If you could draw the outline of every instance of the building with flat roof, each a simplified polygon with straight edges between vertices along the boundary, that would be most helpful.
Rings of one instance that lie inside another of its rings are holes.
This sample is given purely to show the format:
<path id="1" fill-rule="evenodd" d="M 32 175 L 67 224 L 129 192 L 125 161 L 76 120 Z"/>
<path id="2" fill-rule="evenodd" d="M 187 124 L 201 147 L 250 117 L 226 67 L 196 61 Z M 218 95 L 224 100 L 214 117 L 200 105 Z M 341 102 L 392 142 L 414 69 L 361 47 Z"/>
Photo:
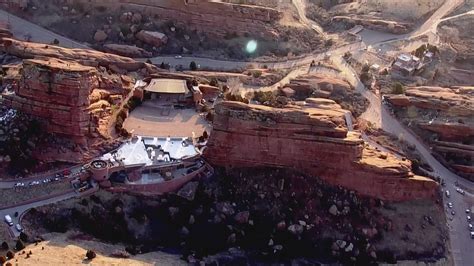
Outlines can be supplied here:
<path id="1" fill-rule="evenodd" d="M 184 101 L 187 96 L 191 94 L 187 86 L 186 80 L 172 79 L 163 79 L 153 79 L 143 88 L 144 92 L 144 99 L 158 100 L 161 103 L 168 103 L 172 104 L 177 102 Z"/>

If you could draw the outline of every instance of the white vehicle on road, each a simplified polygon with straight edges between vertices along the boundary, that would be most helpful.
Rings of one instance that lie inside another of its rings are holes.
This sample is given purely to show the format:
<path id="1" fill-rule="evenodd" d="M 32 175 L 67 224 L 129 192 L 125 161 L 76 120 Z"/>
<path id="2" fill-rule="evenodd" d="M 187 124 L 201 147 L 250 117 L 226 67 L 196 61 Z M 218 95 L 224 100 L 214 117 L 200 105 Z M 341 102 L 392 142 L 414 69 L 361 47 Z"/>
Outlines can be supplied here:
<path id="1" fill-rule="evenodd" d="M 465 195 L 465 191 L 459 188 L 457 188 L 456 191 L 461 194 L 464 195 Z"/>
<path id="2" fill-rule="evenodd" d="M 448 202 L 448 208 L 451 208 L 449 209 L 453 208 L 453 206 L 452 202 Z"/>
<path id="3" fill-rule="evenodd" d="M 23 229 L 20 224 L 16 224 L 15 227 L 18 232 L 22 232 L 23 230 Z"/>
<path id="4" fill-rule="evenodd" d="M 4 219 L 6 223 L 10 226 L 13 226 L 13 222 L 11 216 L 9 215 L 5 215 Z"/>
<path id="5" fill-rule="evenodd" d="M 181 55 L 177 55 L 176 54 L 175 59 L 181 59 L 183 57 Z"/>
<path id="6" fill-rule="evenodd" d="M 450 193 L 449 190 L 446 190 L 445 194 L 447 198 L 448 197 L 449 198 L 450 197 Z"/>

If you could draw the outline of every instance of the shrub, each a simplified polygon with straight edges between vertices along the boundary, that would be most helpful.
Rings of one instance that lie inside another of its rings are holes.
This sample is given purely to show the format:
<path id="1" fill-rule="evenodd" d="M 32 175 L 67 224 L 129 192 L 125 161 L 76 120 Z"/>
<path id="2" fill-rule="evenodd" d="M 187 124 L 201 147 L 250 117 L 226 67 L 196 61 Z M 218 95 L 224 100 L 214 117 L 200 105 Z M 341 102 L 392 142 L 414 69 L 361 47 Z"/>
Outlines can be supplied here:
<path id="1" fill-rule="evenodd" d="M 218 86 L 218 82 L 217 78 L 211 78 L 210 83 L 211 86 L 216 86 L 217 87 Z"/>
<path id="2" fill-rule="evenodd" d="M 254 70 L 252 74 L 254 78 L 258 78 L 261 77 L 262 73 L 262 71 L 258 70 L 255 71 Z"/>
<path id="3" fill-rule="evenodd" d="M 160 65 L 160 69 L 167 69 L 165 64 L 163 61 Z"/>
<path id="4" fill-rule="evenodd" d="M 4 256 L 0 256 L 0 265 L 3 265 L 7 260 L 8 259 Z"/>
<path id="5" fill-rule="evenodd" d="M 10 250 L 8 250 L 6 254 L 7 259 L 11 259 L 14 258 L 15 254 Z"/>
<path id="6" fill-rule="evenodd" d="M 361 83 L 365 83 L 371 79 L 371 75 L 369 73 L 365 72 L 364 72 L 360 74 L 360 80 L 363 82 Z"/>
<path id="7" fill-rule="evenodd" d="M 197 65 L 195 61 L 191 61 L 190 64 L 189 68 L 193 71 L 197 70 Z"/>
<path id="8" fill-rule="evenodd" d="M 21 239 L 20 239 L 18 240 L 17 240 L 15 248 L 19 251 L 19 250 L 23 250 L 25 247 L 25 245 Z"/>
<path id="9" fill-rule="evenodd" d="M 149 58 L 148 60 L 147 58 L 146 63 L 151 64 L 152 64 L 152 62 Z"/>
<path id="10" fill-rule="evenodd" d="M 371 67 L 367 64 L 364 64 L 362 68 L 362 72 L 365 73 L 369 72 L 370 68 Z"/>
<path id="11" fill-rule="evenodd" d="M 24 242 L 28 242 L 29 237 L 28 236 L 26 233 L 22 232 L 21 232 L 19 236 L 19 240 L 20 239 Z"/>
<path id="12" fill-rule="evenodd" d="M 393 85 L 392 90 L 392 94 L 404 94 L 404 89 L 403 85 L 399 82 L 397 82 Z"/>
<path id="13" fill-rule="evenodd" d="M 92 250 L 88 250 L 86 253 L 86 255 L 87 259 L 91 260 L 95 258 L 96 257 L 96 253 Z"/>
<path id="14" fill-rule="evenodd" d="M 257 92 L 254 92 L 253 99 L 261 103 L 269 102 L 273 102 L 275 99 L 276 98 L 273 92 L 271 91 L 263 92 L 259 91 L 255 91 Z"/>
<path id="15" fill-rule="evenodd" d="M 1 247 L 4 251 L 5 250 L 9 249 L 9 247 L 8 243 L 4 241 L 3 243 L 2 241 Z"/>
<path id="16" fill-rule="evenodd" d="M 54 46 L 55 45 L 57 45 L 61 42 L 59 40 L 55 38 L 53 41 Z"/>

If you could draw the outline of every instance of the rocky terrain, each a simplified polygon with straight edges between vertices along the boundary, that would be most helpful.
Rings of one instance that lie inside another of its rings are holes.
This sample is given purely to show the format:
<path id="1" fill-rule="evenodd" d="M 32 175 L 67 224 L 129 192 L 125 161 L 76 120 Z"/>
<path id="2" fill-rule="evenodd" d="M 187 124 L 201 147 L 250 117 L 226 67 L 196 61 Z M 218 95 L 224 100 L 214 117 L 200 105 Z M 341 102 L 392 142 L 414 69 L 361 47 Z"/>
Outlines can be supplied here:
<path id="1" fill-rule="evenodd" d="M 350 111 L 355 117 L 359 117 L 366 109 L 368 105 L 368 101 L 361 95 L 355 92 L 352 86 L 348 82 L 333 75 L 319 74 L 307 74 L 309 75 L 304 75 L 291 80 L 290 83 L 284 86 L 279 90 L 287 97 L 293 98 L 296 100 L 303 100 L 309 97 L 327 98 L 333 100 L 345 109 Z"/>
<path id="2" fill-rule="evenodd" d="M 349 131 L 345 119 L 352 114 L 348 111 L 343 109 L 332 100 L 316 98 L 308 98 L 305 106 L 291 105 L 278 108 L 227 101 L 216 105 L 212 131 L 204 153 L 205 158 L 213 165 L 231 167 L 252 167 L 267 166 L 297 169 L 319 177 L 332 185 L 340 185 L 364 195 L 391 200 L 403 200 L 435 197 L 438 184 L 428 178 L 412 175 L 410 161 L 398 159 L 392 155 L 378 151 L 366 145 L 357 132 Z"/>
<path id="3" fill-rule="evenodd" d="M 134 76 L 145 75 L 157 71 L 155 67 L 129 58 L 94 51 L 78 49 L 68 49 L 50 45 L 31 43 L 6 38 L 1 41 L 2 60 L 13 63 L 4 66 L 2 105 L 12 110 L 2 110 L 1 142 L 5 144 L 2 148 L 0 165 L 16 172 L 17 167 L 21 173 L 43 165 L 38 170 L 50 163 L 76 163 L 96 155 L 118 144 L 113 127 L 115 117 L 130 96 L 134 81 L 132 77 L 125 75 L 130 71 L 135 71 Z"/>
<path id="4" fill-rule="evenodd" d="M 316 33 L 307 27 L 303 27 L 298 20 L 288 13 L 289 8 L 283 12 L 271 7 L 256 5 L 246 5 L 213 1 L 132 1 L 90 1 L 80 0 L 70 4 L 56 5 L 49 1 L 30 1 L 29 7 L 24 11 L 10 10 L 20 16 L 81 42 L 86 42 L 98 49 L 115 52 L 122 55 L 145 57 L 167 54 L 187 54 L 244 59 L 249 57 L 297 55 L 324 48 L 324 44 Z M 258 49 L 253 53 L 246 53 L 245 46 L 249 40 L 258 40 Z M 76 27 L 79 22 L 82 27 Z"/>
<path id="5" fill-rule="evenodd" d="M 434 1 L 430 0 L 422 0 L 412 1 L 404 0 L 400 1 L 382 0 L 361 0 L 355 1 L 347 0 L 337 1 L 315 0 L 310 0 L 307 9 L 308 16 L 312 19 L 318 22 L 329 30 L 349 29 L 355 25 L 362 25 L 367 28 L 399 34 L 411 31 L 420 20 L 441 6 L 444 1 L 438 0 Z"/>
<path id="6" fill-rule="evenodd" d="M 474 139 L 474 103 L 473 99 L 474 93 L 474 88 L 470 87 L 454 87 L 450 88 L 432 87 L 407 87 L 404 95 L 392 95 L 387 97 L 388 102 L 392 105 L 395 110 L 395 114 L 400 118 L 414 130 L 433 147 L 433 151 L 437 153 L 445 163 L 459 174 L 469 179 L 474 180 L 474 171 L 473 164 L 474 148 L 472 140 Z"/>
<path id="7" fill-rule="evenodd" d="M 474 83 L 472 79 L 474 63 L 474 31 L 471 26 L 474 22 L 474 15 L 470 14 L 452 19 L 441 23 L 438 27 L 438 32 L 441 41 L 445 42 L 447 44 L 442 51 L 442 54 L 444 58 L 444 64 L 440 65 L 433 83 L 443 86 L 451 86 L 455 85 L 464 86 L 472 86 Z"/>
<path id="8" fill-rule="evenodd" d="M 355 263 L 369 265 L 384 261 L 392 263 L 404 259 L 438 259 L 445 255 L 442 208 L 429 201 L 413 201 L 409 203 L 389 203 L 362 197 L 352 191 L 330 186 L 316 178 L 280 169 L 257 168 L 253 169 L 236 169 L 226 172 L 220 170 L 215 178 L 197 183 L 190 183 L 175 195 L 158 198 L 147 198 L 102 192 L 81 200 L 72 200 L 33 210 L 26 215 L 25 224 L 27 228 L 39 228 L 27 233 L 33 236 L 51 231 L 64 233 L 70 230 L 78 229 L 85 234 L 80 238 L 88 239 L 92 236 L 100 240 L 124 245 L 120 253 L 127 257 L 158 250 L 178 252 L 181 258 L 191 263 L 200 263 L 241 264 L 263 262 L 287 262 L 313 264 L 319 262 Z M 114 256 L 111 251 L 102 251 L 101 256 Z M 84 249 L 90 249 L 86 241 L 81 244 Z M 185 199 L 178 195 L 186 195 Z"/>

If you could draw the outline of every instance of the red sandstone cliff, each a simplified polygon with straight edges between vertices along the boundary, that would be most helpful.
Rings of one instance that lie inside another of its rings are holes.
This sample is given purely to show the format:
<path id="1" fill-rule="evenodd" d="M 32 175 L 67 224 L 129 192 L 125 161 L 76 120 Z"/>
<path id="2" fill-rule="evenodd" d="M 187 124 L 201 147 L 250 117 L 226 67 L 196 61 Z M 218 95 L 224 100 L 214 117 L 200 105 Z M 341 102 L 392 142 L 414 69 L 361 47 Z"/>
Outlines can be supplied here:
<path id="1" fill-rule="evenodd" d="M 429 179 L 413 175 L 410 170 L 410 162 L 402 161 L 389 154 L 384 154 L 368 147 L 356 132 L 348 132 L 344 118 L 346 111 L 334 102 L 326 99 L 312 99 L 304 106 L 288 106 L 284 108 L 274 108 L 257 105 L 248 105 L 238 102 L 223 102 L 216 105 L 216 114 L 213 124 L 213 130 L 204 153 L 205 158 L 215 165 L 230 167 L 270 166 L 292 168 L 318 176 L 332 184 L 344 186 L 361 194 L 386 200 L 406 200 L 420 198 L 428 198 L 435 195 L 437 188 L 437 183 Z"/>

